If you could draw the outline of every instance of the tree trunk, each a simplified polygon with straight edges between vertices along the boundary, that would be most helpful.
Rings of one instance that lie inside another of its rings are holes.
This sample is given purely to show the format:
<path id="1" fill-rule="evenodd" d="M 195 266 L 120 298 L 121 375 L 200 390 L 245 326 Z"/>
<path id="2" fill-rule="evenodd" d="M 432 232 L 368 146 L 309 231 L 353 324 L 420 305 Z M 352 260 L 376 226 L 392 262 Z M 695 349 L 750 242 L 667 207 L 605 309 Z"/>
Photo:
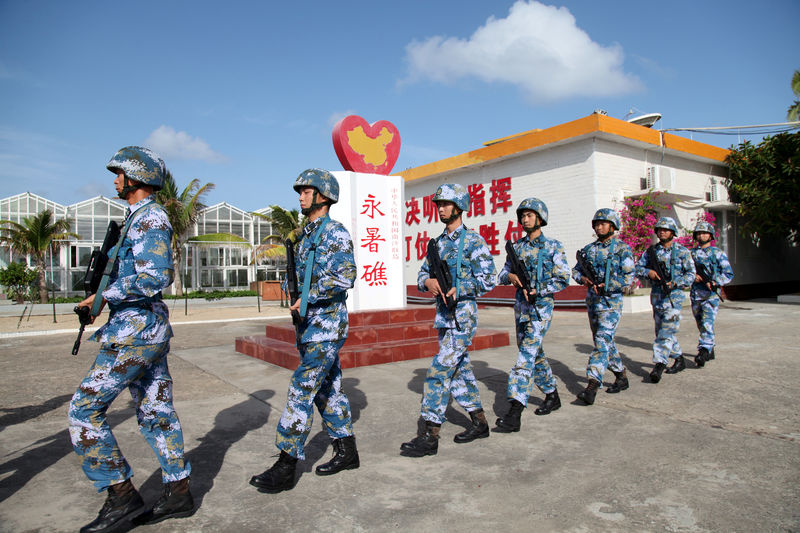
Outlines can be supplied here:
<path id="1" fill-rule="evenodd" d="M 38 269 L 39 293 L 40 303 L 48 303 L 48 292 L 47 288 L 44 268 L 40 265 Z"/>
<path id="2" fill-rule="evenodd" d="M 180 251 L 173 250 L 173 266 L 175 274 L 173 284 L 175 288 L 175 294 L 179 297 L 183 295 L 183 290 L 181 274 L 180 268 L 182 253 L 181 255 Z"/>

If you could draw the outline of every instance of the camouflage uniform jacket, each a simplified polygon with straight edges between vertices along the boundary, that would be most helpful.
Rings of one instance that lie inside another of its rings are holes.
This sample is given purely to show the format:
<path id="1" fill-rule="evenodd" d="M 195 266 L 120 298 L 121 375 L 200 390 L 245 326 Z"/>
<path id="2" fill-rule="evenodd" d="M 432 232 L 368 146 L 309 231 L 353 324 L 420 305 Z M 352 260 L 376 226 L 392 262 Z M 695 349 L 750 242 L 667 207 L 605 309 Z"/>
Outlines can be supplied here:
<path id="1" fill-rule="evenodd" d="M 305 280 L 306 261 L 311 251 L 315 234 L 322 222 L 327 219 L 321 238 L 317 246 L 311 276 L 306 317 L 301 323 L 299 334 L 299 343 L 334 341 L 347 338 L 349 325 L 346 304 L 347 290 L 353 288 L 357 273 L 354 257 L 353 243 L 350 234 L 342 224 L 332 219 L 326 214 L 307 225 L 303 230 L 302 238 L 296 245 L 296 271 L 301 291 Z"/>
<path id="2" fill-rule="evenodd" d="M 612 238 L 604 242 L 598 240 L 585 246 L 583 249 L 589 261 L 592 265 L 598 277 L 597 283 L 605 283 L 605 274 L 608 265 L 608 283 L 604 291 L 608 299 L 617 299 L 616 297 L 621 295 L 623 289 L 632 283 L 635 264 L 632 252 L 627 244 L 616 238 Z M 586 274 L 578 263 L 572 270 L 572 278 L 580 284 Z M 587 302 L 591 305 L 603 301 L 603 297 L 596 294 L 593 290 L 589 289 L 587 293 Z M 613 242 L 613 252 L 608 262 L 609 254 L 612 250 Z"/>
<path id="3" fill-rule="evenodd" d="M 493 259 L 483 238 L 476 231 L 466 228 L 463 224 L 449 234 L 445 230 L 437 239 L 439 254 L 442 260 L 447 263 L 454 285 L 459 279 L 459 291 L 455 313 L 451 313 L 444 303 L 441 297 L 437 297 L 437 312 L 434 324 L 435 328 L 458 329 L 465 332 L 477 327 L 477 307 L 476 298 L 494 288 L 496 271 Z M 418 289 L 423 292 L 428 291 L 424 284 L 430 277 L 430 267 L 427 258 L 423 262 L 418 275 Z M 462 232 L 466 232 L 464 243 L 460 275 L 456 274 L 459 243 Z"/>
<path id="4" fill-rule="evenodd" d="M 570 270 L 563 247 L 560 241 L 548 238 L 541 234 L 531 241 L 527 235 L 515 242 L 513 246 L 519 259 L 526 267 L 532 286 L 536 291 L 537 296 L 533 303 L 529 303 L 525 298 L 521 289 L 516 290 L 515 309 L 516 322 L 525 322 L 534 321 L 543 315 L 548 316 L 552 312 L 554 301 L 553 295 L 562 290 L 569 284 Z M 509 275 L 513 267 L 508 259 L 498 277 L 498 284 L 510 285 Z M 541 279 L 537 279 L 537 266 L 539 254 L 543 254 L 542 260 Z M 539 308 L 539 312 L 533 309 L 535 304 Z"/>
<path id="5" fill-rule="evenodd" d="M 705 265 L 709 273 L 712 273 L 712 279 L 718 286 L 723 286 L 729 283 L 733 278 L 733 272 L 727 256 L 723 251 L 716 247 L 712 246 L 704 248 L 699 247 L 691 249 L 691 254 L 695 263 Z M 704 283 L 700 282 L 692 283 L 690 295 L 692 300 L 708 300 L 713 294 Z"/>
<path id="6" fill-rule="evenodd" d="M 110 310 L 108 322 L 92 335 L 91 340 L 122 345 L 145 345 L 162 343 L 174 336 L 169 321 L 168 307 L 161 299 L 161 291 L 172 284 L 174 277 L 173 257 L 171 248 L 172 230 L 167 214 L 151 195 L 129 207 L 127 217 L 135 216 L 119 248 L 117 260 L 110 277 L 108 286 L 102 295 L 107 301 Z"/>
<path id="7" fill-rule="evenodd" d="M 688 289 L 694 281 L 695 269 L 689 249 L 673 241 L 672 247 L 666 248 L 659 243 L 655 244 L 656 256 L 665 267 L 667 272 L 671 273 L 672 281 L 676 284 L 670 292 L 670 298 L 677 296 L 682 297 L 682 290 Z M 649 280 L 648 271 L 653 269 L 646 252 L 644 252 L 638 262 L 635 269 L 635 274 L 638 278 Z M 667 296 L 660 284 L 652 283 L 652 296 L 663 297 Z M 671 264 L 673 253 L 674 247 L 675 265 Z"/>

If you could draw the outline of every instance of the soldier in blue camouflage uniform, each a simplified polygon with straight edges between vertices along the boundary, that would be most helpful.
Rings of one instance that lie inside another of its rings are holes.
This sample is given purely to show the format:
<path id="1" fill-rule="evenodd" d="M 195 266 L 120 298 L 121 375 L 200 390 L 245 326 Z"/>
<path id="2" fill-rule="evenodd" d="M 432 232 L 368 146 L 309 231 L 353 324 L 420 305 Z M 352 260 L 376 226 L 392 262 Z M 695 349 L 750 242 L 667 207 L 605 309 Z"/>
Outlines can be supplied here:
<path id="1" fill-rule="evenodd" d="M 590 356 L 586 372 L 588 383 L 586 389 L 578 394 L 578 398 L 588 405 L 592 405 L 598 389 L 602 387 L 603 375 L 609 366 L 616 377 L 615 381 L 606 391 L 610 393 L 617 393 L 629 387 L 626 371 L 614 341 L 615 334 L 621 317 L 623 297 L 622 290 L 631 284 L 635 265 L 632 251 L 628 245 L 614 237 L 614 232 L 620 229 L 620 222 L 617 213 L 611 209 L 605 208 L 597 211 L 592 220 L 592 225 L 598 240 L 583 247 L 584 258 L 591 264 L 597 277 L 592 283 L 580 262 L 571 270 L 573 279 L 587 287 L 586 302 L 590 326 L 593 335 L 594 349 Z"/>
<path id="2" fill-rule="evenodd" d="M 515 314 L 517 343 L 519 350 L 517 362 L 509 372 L 507 395 L 510 404 L 508 412 L 496 421 L 496 432 L 515 432 L 520 430 L 522 412 L 526 406 L 534 384 L 545 394 L 545 399 L 541 406 L 534 411 L 536 415 L 546 415 L 561 407 L 556 380 L 542 348 L 543 339 L 550 326 L 554 307 L 554 294 L 564 289 L 569 283 L 570 270 L 562 244 L 557 240 L 545 237 L 541 230 L 548 222 L 548 211 L 545 203 L 536 198 L 527 198 L 521 202 L 517 210 L 517 218 L 527 235 L 512 244 L 519 260 L 524 266 L 531 284 L 530 292 L 523 287 L 518 276 L 513 271 L 510 257 L 498 277 L 498 284 L 511 284 L 516 287 Z"/>
<path id="3" fill-rule="evenodd" d="M 711 283 L 705 283 L 697 273 L 690 291 L 692 309 L 700 334 L 698 344 L 698 353 L 694 360 L 698 367 L 703 367 L 706 362 L 715 358 L 714 348 L 715 340 L 714 325 L 720 302 L 720 287 L 729 283 L 733 278 L 733 272 L 727 256 L 722 250 L 711 245 L 715 232 L 714 228 L 709 222 L 701 221 L 696 224 L 693 234 L 693 238 L 699 245 L 690 251 L 698 271 L 703 265 L 711 279 Z"/>
<path id="4" fill-rule="evenodd" d="M 250 482 L 262 492 L 275 493 L 294 488 L 297 461 L 304 458 L 304 446 L 312 426 L 314 405 L 319 409 L 323 425 L 333 441 L 334 458 L 316 468 L 317 475 L 331 475 L 346 469 L 354 469 L 360 466 L 352 425 L 349 401 L 341 387 L 342 373 L 338 354 L 348 335 L 347 290 L 353 287 L 356 277 L 352 238 L 345 227 L 327 214 L 331 205 L 339 200 L 339 183 L 327 170 L 309 169 L 299 175 L 293 187 L 298 194 L 302 213 L 309 219 L 296 246 L 296 277 L 303 288 L 301 297 L 290 306 L 290 311 L 298 313 L 297 340 L 300 362 L 290 381 L 287 403 L 277 427 L 276 444 L 281 453 L 275 464 L 263 473 L 252 477 Z"/>
<path id="5" fill-rule="evenodd" d="M 650 299 L 653 310 L 656 337 L 653 346 L 653 357 L 654 367 L 649 377 L 654 384 L 659 382 L 670 357 L 674 360 L 673 365 L 666 371 L 669 375 L 685 370 L 685 362 L 677 337 L 680 325 L 681 311 L 684 299 L 683 290 L 688 289 L 695 278 L 695 269 L 689 250 L 673 241 L 678 231 L 676 222 L 670 217 L 662 217 L 656 222 L 655 233 L 659 242 L 652 246 L 660 263 L 664 266 L 665 273 L 670 280 L 661 280 L 650 261 L 646 251 L 636 264 L 635 275 L 651 282 L 652 287 Z"/>
<path id="6" fill-rule="evenodd" d="M 172 331 L 169 322 L 167 305 L 161 299 L 162 291 L 173 283 L 174 271 L 171 249 L 172 229 L 165 210 L 155 202 L 153 194 L 164 184 L 165 163 L 153 152 L 145 148 L 133 146 L 121 149 L 106 166 L 116 176 L 115 183 L 119 196 L 130 204 L 125 224 L 129 227 L 119 247 L 116 264 L 110 275 L 107 287 L 101 294 L 102 302 L 95 306 L 95 294 L 82 301 L 78 306 L 100 311 L 107 302 L 110 310 L 108 322 L 90 338 L 101 342 L 101 349 L 93 365 L 73 396 L 69 408 L 69 432 L 74 449 L 81 457 L 84 471 L 99 491 L 108 490 L 108 496 L 97 518 L 80 531 L 85 532 L 108 531 L 144 507 L 143 501 L 131 482 L 132 470 L 120 451 L 106 419 L 106 410 L 126 387 L 134 400 L 139 428 L 159 459 L 164 487 L 162 496 L 152 508 L 137 518 L 138 523 L 155 523 L 167 518 L 189 516 L 194 506 L 189 487 L 190 464 L 185 459 L 181 425 L 173 407 L 172 382 L 167 363 Z"/>
<path id="7" fill-rule="evenodd" d="M 401 454 L 410 458 L 437 454 L 440 427 L 445 420 L 445 411 L 451 395 L 470 415 L 471 425 L 463 432 L 455 435 L 455 443 L 466 443 L 489 436 L 489 428 L 482 406 L 476 380 L 467 350 L 471 344 L 477 328 L 477 307 L 476 298 L 492 289 L 496 272 L 494 262 L 484 239 L 476 232 L 462 224 L 462 214 L 469 210 L 470 198 L 466 188 L 458 184 L 444 184 L 437 189 L 432 201 L 437 204 L 440 220 L 447 226 L 436 242 L 441 260 L 447 264 L 454 286 L 444 295 L 456 301 L 455 311 L 451 311 L 443 301 L 440 281 L 432 277 L 428 257 L 423 263 L 418 275 L 418 290 L 431 292 L 436 299 L 437 311 L 434 326 L 438 329 L 439 352 L 434 358 L 426 376 L 421 408 L 421 416 L 425 423 L 424 432 L 401 446 Z"/>

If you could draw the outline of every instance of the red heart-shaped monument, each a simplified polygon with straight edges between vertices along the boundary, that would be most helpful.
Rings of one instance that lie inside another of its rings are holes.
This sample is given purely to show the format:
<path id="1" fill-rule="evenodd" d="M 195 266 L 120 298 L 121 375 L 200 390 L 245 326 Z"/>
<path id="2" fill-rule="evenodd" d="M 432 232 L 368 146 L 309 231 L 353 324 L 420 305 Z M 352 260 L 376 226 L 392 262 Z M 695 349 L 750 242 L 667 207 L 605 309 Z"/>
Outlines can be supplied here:
<path id="1" fill-rule="evenodd" d="M 399 155 L 401 141 L 399 132 L 395 125 L 385 120 L 378 121 L 370 125 L 361 116 L 349 115 L 338 122 L 334 127 L 332 134 L 333 142 L 336 153 L 345 170 L 358 172 L 388 175 L 395 164 Z"/>

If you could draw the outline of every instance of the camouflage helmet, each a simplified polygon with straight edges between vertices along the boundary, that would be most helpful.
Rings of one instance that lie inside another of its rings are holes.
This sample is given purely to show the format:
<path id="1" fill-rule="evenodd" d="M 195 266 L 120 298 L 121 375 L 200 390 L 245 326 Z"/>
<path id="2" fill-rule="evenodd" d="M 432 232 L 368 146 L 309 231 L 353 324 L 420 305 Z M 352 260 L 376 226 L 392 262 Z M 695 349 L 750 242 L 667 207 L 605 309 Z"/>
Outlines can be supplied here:
<path id="1" fill-rule="evenodd" d="M 156 190 L 161 189 L 164 183 L 166 172 L 165 162 L 155 153 L 147 148 L 136 146 L 129 146 L 121 149 L 113 156 L 106 166 L 108 170 L 114 173 L 122 172 L 127 178 L 151 186 Z"/>
<path id="2" fill-rule="evenodd" d="M 520 203 L 516 211 L 518 221 L 521 225 L 521 219 L 522 211 L 529 210 L 534 211 L 539 219 L 539 225 L 542 227 L 547 225 L 548 221 L 548 210 L 545 203 L 537 198 L 530 197 L 532 198 L 527 198 Z"/>
<path id="3" fill-rule="evenodd" d="M 339 192 L 339 184 L 337 180 L 329 171 L 316 168 L 312 168 L 304 171 L 298 176 L 293 186 L 294 190 L 299 193 L 302 187 L 313 187 L 321 194 L 330 199 L 332 203 L 338 202 Z"/>
<path id="4" fill-rule="evenodd" d="M 667 229 L 673 232 L 673 235 L 677 235 L 678 231 L 677 225 L 674 219 L 670 217 L 660 217 L 655 225 L 653 230 L 657 230 L 660 228 Z"/>
<path id="5" fill-rule="evenodd" d="M 693 231 L 693 236 L 700 232 L 706 232 L 710 234 L 713 238 L 715 235 L 715 229 L 713 225 L 707 221 L 699 221 L 696 225 Z"/>
<path id="6" fill-rule="evenodd" d="M 454 203 L 461 211 L 468 211 L 470 207 L 470 197 L 466 188 L 462 185 L 453 183 L 455 184 L 442 184 L 437 190 L 432 200 L 435 203 L 441 201 L 449 201 Z"/>
<path id="7" fill-rule="evenodd" d="M 613 209 L 607 208 L 603 208 L 598 210 L 597 210 L 592 219 L 592 224 L 596 221 L 606 221 L 611 223 L 615 230 L 620 230 L 620 220 L 618 215 Z"/>

